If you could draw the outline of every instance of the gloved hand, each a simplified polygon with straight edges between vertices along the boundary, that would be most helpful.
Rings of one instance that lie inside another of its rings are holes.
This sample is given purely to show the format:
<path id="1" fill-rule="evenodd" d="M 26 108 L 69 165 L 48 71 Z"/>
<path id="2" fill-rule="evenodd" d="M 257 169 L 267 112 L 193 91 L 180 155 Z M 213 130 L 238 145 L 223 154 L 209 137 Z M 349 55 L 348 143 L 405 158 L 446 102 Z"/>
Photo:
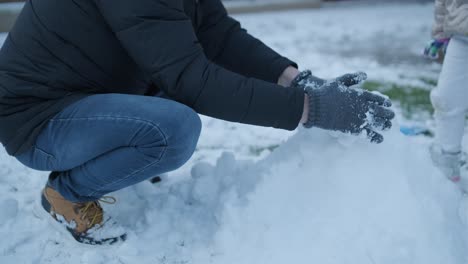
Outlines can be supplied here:
<path id="1" fill-rule="evenodd" d="M 375 131 L 390 129 L 392 125 L 391 121 L 395 116 L 394 112 L 389 109 L 391 105 L 391 101 L 379 95 L 363 90 L 349 87 L 360 83 L 367 78 L 365 73 L 348 74 L 331 81 L 320 83 L 319 79 L 313 76 L 310 71 L 304 71 L 295 78 L 292 83 L 293 87 L 304 89 L 309 99 L 309 113 L 308 120 L 304 125 L 306 128 L 317 127 L 328 130 L 337 131 L 353 134 L 359 134 L 365 130 L 371 142 L 378 143 L 383 142 L 383 136 Z"/>
<path id="2" fill-rule="evenodd" d="M 428 58 L 436 60 L 437 59 L 439 59 L 440 55 L 445 53 L 450 40 L 449 38 L 444 38 L 442 39 L 434 39 L 428 43 L 424 50 L 424 56 Z"/>
<path id="3" fill-rule="evenodd" d="M 308 86 L 314 88 L 320 87 L 328 81 L 312 75 L 311 70 L 307 70 L 300 73 L 292 82 L 292 87 L 297 87 L 301 86 L 305 91 L 305 87 Z M 342 76 L 335 79 L 334 80 L 348 87 L 358 84 L 362 82 L 367 79 L 367 75 L 364 73 L 356 73 L 354 74 L 347 74 Z"/>

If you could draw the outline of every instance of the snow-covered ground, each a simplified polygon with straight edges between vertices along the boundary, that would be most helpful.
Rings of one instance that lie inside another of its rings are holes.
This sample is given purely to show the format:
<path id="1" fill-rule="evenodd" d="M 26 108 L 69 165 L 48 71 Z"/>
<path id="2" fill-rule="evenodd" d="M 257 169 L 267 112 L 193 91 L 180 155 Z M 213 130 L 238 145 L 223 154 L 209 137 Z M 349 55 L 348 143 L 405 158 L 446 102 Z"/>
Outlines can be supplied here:
<path id="1" fill-rule="evenodd" d="M 119 204 L 105 207 L 129 232 L 128 241 L 116 247 L 107 248 L 83 246 L 59 232 L 34 208 L 47 175 L 29 170 L 0 150 L 0 263 L 163 263 L 270 263 L 301 263 L 438 264 L 442 263 L 459 264 L 467 263 L 466 226 L 460 217 L 462 194 L 432 166 L 426 149 L 431 139 L 420 137 L 404 137 L 397 128 L 385 134 L 386 140 L 382 145 L 371 145 L 366 139 L 327 133 L 317 129 L 292 132 L 229 123 L 203 117 L 203 131 L 197 151 L 188 164 L 157 186 L 145 182 L 115 193 Z M 371 79 L 408 84 L 421 84 L 421 76 L 436 79 L 441 66 L 420 60 L 419 53 L 429 37 L 433 9 L 432 5 L 408 4 L 351 5 L 346 3 L 314 10 L 244 15 L 238 17 L 249 31 L 299 63 L 302 68 L 311 68 L 316 75 L 330 78 L 347 72 L 361 70 L 367 72 Z"/>

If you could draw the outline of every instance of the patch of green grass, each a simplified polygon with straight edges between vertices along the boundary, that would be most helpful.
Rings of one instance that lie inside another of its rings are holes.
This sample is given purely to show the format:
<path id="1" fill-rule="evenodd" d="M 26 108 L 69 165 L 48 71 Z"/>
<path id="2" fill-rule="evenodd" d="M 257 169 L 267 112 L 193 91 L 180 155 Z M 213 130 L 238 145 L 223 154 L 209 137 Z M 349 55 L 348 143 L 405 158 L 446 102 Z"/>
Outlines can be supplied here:
<path id="1" fill-rule="evenodd" d="M 435 79 L 433 79 L 426 77 L 420 77 L 419 80 L 423 82 L 423 83 L 428 85 L 432 87 L 436 87 L 438 83 L 439 82 Z"/>
<path id="2" fill-rule="evenodd" d="M 399 103 L 400 107 L 402 108 L 402 112 L 405 117 L 410 119 L 414 117 L 419 116 L 423 113 L 430 114 L 432 115 L 433 111 L 432 105 L 430 101 L 430 91 L 423 87 L 396 84 L 394 83 L 386 83 L 375 81 L 366 81 L 362 87 L 367 90 L 374 91 L 378 91 L 388 96 L 395 102 Z M 433 81 L 426 79 L 424 82 L 431 86 L 435 83 L 429 83 Z"/>

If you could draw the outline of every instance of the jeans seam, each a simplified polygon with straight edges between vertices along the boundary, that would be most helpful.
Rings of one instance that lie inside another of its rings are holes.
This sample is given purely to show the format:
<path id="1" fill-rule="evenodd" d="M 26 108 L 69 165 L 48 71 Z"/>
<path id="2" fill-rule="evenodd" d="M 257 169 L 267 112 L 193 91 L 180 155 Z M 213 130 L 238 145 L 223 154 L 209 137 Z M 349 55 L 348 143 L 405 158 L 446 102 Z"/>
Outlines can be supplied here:
<path id="1" fill-rule="evenodd" d="M 87 120 L 92 120 L 109 119 L 120 120 L 135 121 L 143 123 L 149 125 L 157 130 L 162 135 L 164 143 L 167 147 L 167 137 L 163 132 L 158 125 L 150 121 L 144 119 L 128 117 L 120 116 L 94 116 L 92 117 L 72 118 L 58 118 L 52 119 L 48 122 L 64 122 L 68 121 Z M 132 141 L 134 137 L 135 136 L 132 136 Z"/>
<path id="2" fill-rule="evenodd" d="M 104 119 L 125 120 L 136 121 L 144 123 L 151 126 L 157 130 L 162 136 L 164 143 L 164 147 L 159 158 L 153 162 L 133 172 L 125 177 L 113 182 L 102 185 L 99 189 L 95 190 L 87 195 L 84 196 L 91 197 L 100 191 L 105 188 L 119 183 L 126 180 L 134 175 L 139 173 L 147 168 L 152 166 L 160 162 L 163 158 L 166 152 L 168 145 L 167 137 L 162 130 L 158 125 L 150 121 L 142 119 L 136 118 L 117 116 L 92 116 L 94 117 L 70 118 L 59 118 L 51 119 L 50 122 L 59 122 L 79 120 L 95 120 Z"/>
<path id="3" fill-rule="evenodd" d="M 138 121 L 149 124 L 158 128 L 158 130 L 160 130 L 157 124 L 154 123 L 150 121 L 144 119 L 131 117 L 119 116 L 92 116 L 94 117 L 89 117 L 61 118 L 54 118 L 49 121 L 50 122 L 62 122 L 67 121 L 86 120 L 90 120 L 109 119 L 114 119 L 118 120 L 121 119 L 125 120 Z"/>
<path id="4" fill-rule="evenodd" d="M 110 186 L 120 183 L 137 174 L 152 166 L 157 164 L 158 163 L 162 160 L 167 149 L 167 146 L 165 146 L 159 158 L 153 162 L 133 172 L 125 177 L 113 182 L 108 183 L 103 185 L 99 188 L 96 190 L 95 190 L 87 195 L 84 196 L 88 197 L 93 197 L 99 192 L 103 189 Z"/>

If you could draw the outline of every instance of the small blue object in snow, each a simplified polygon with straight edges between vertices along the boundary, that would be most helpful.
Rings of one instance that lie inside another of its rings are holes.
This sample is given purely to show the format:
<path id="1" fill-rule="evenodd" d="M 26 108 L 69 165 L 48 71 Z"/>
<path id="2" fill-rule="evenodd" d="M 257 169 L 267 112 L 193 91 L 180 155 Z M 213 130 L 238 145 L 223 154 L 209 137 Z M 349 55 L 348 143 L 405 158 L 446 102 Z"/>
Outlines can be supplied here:
<path id="1" fill-rule="evenodd" d="M 432 134 L 427 128 L 415 126 L 401 126 L 400 128 L 400 132 L 405 135 L 408 136 L 426 135 L 429 136 Z"/>

